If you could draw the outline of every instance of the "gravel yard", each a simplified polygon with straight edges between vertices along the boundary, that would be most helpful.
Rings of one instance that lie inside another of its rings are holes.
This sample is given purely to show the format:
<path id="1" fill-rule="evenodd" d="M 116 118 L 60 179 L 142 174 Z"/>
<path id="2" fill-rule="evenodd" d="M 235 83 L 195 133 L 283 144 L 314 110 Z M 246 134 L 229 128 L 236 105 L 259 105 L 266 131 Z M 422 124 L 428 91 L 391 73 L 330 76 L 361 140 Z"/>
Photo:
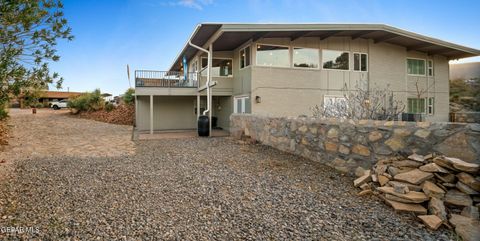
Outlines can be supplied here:
<path id="1" fill-rule="evenodd" d="M 86 153 L 79 155 L 53 150 L 50 155 L 29 155 L 25 153 L 15 160 L 10 172 L 0 185 L 0 227 L 37 227 L 39 232 L 17 233 L 0 233 L 0 237 L 15 239 L 19 238 L 107 240 L 111 239 L 224 240 L 246 239 L 277 240 L 449 240 L 455 238 L 446 228 L 431 232 L 422 227 L 412 216 L 396 214 L 379 200 L 373 197 L 356 197 L 357 190 L 352 186 L 352 178 L 340 175 L 332 169 L 319 164 L 260 145 L 249 145 L 227 138 L 198 138 L 137 141 L 131 144 L 123 140 L 116 145 L 96 146 L 83 149 Z M 97 136 L 123 135 L 127 138 L 129 134 L 121 131 L 124 127 L 64 116 L 55 113 L 50 117 L 45 117 L 44 122 L 54 119 L 66 126 L 82 124 L 94 130 L 70 135 L 64 138 L 76 138 L 80 142 L 94 141 Z M 15 132 L 22 132 L 22 122 L 16 122 Z M 56 136 L 46 129 L 41 134 Z M 27 122 L 36 125 L 43 125 L 42 121 Z M 13 116 L 12 121 L 18 121 L 20 117 Z M 128 150 L 121 152 L 118 146 Z"/>

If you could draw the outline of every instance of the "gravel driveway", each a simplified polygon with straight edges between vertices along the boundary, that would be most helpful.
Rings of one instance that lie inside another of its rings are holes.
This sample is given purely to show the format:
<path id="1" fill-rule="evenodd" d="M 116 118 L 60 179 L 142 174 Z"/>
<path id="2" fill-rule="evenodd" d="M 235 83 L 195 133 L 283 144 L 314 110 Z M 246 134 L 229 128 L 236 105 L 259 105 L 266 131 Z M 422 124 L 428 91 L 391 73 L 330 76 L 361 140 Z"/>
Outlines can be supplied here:
<path id="1" fill-rule="evenodd" d="M 60 151 L 54 155 L 36 156 L 15 160 L 10 176 L 0 184 L 0 227 L 34 227 L 36 231 L 24 233 L 0 233 L 0 237 L 15 239 L 19 238 L 109 240 L 113 239 L 138 240 L 236 240 L 240 239 L 261 240 L 447 240 L 454 237 L 444 228 L 432 233 L 422 227 L 412 216 L 395 214 L 391 209 L 373 197 L 356 197 L 357 190 L 351 186 L 352 179 L 338 174 L 332 169 L 319 164 L 260 145 L 249 145 L 227 138 L 191 138 L 141 141 L 135 141 L 133 151 L 122 153 L 115 151 L 116 155 L 104 155 L 96 149 L 89 155 L 76 156 Z M 114 132 L 125 127 L 61 116 L 53 116 L 59 121 L 87 124 L 89 128 Z M 96 135 L 79 134 L 78 141 L 95 141 Z M 114 148 L 109 146 L 100 150 Z"/>

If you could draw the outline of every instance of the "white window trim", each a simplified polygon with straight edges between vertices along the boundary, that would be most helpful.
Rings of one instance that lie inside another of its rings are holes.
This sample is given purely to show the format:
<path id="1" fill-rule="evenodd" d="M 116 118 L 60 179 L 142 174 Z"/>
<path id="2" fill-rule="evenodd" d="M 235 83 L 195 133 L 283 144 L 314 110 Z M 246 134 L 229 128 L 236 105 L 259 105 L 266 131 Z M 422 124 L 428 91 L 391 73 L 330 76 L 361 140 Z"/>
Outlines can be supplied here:
<path id="1" fill-rule="evenodd" d="M 310 70 L 320 70 L 321 66 L 320 68 L 321 62 L 321 58 L 320 49 L 316 48 L 312 48 L 296 46 L 292 46 L 291 57 L 291 66 L 293 69 Z M 294 65 L 294 61 L 293 59 L 295 48 L 304 49 L 318 50 L 317 51 L 318 57 L 318 61 L 317 66 L 319 66 L 315 68 L 303 67 L 295 67 Z"/>
<path id="2" fill-rule="evenodd" d="M 244 69 L 250 67 L 252 64 L 252 54 L 251 45 L 249 44 L 243 47 L 244 48 L 239 49 L 239 69 Z M 248 66 L 242 67 L 241 66 L 241 60 L 242 56 L 241 55 L 241 51 L 246 49 L 247 48 L 250 47 L 250 64 Z"/>
<path id="3" fill-rule="evenodd" d="M 427 101 L 427 109 L 426 111 L 428 115 L 434 115 L 435 113 L 435 97 L 428 97 L 426 101 Z M 431 107 L 432 111 L 430 113 L 429 107 Z M 430 99 L 432 99 L 432 104 L 430 104 Z"/>
<path id="4" fill-rule="evenodd" d="M 352 62 L 350 58 L 353 57 L 350 51 L 339 50 L 329 49 L 321 49 L 321 58 L 320 60 L 321 70 L 332 71 L 343 71 L 343 72 L 347 71 L 351 71 L 352 68 L 351 67 Z M 332 51 L 343 52 L 347 52 L 349 56 L 348 57 L 349 62 L 348 66 L 348 70 L 338 69 L 327 69 L 323 67 L 323 51 Z"/>
<path id="5" fill-rule="evenodd" d="M 215 59 L 230 60 L 231 60 L 232 64 L 232 75 L 230 76 L 211 76 L 214 78 L 231 78 L 235 77 L 233 75 L 233 58 L 223 57 L 212 57 L 212 63 L 214 58 Z M 200 60 L 200 68 L 203 69 L 202 64 L 202 60 L 205 59 L 207 59 L 208 62 L 208 57 L 204 57 L 202 56 Z M 200 75 L 202 74 L 200 73 L 204 71 L 199 71 Z M 204 69 L 205 71 L 206 69 L 206 68 Z"/>
<path id="6" fill-rule="evenodd" d="M 428 73 L 427 72 L 428 68 L 427 64 L 428 64 L 426 59 L 419 58 L 407 57 L 405 62 L 406 66 L 406 71 L 408 76 L 421 76 L 426 77 Z M 423 60 L 425 63 L 425 73 L 424 75 L 414 74 L 409 74 L 408 71 L 408 59 L 417 60 Z"/>
<path id="7" fill-rule="evenodd" d="M 248 95 L 240 95 L 238 96 L 234 96 L 233 99 L 233 113 L 240 114 L 244 114 L 246 110 L 246 100 L 250 98 L 249 97 Z M 236 101 L 240 99 L 243 103 L 242 105 L 244 109 L 243 112 L 241 112 L 239 113 L 237 108 Z"/>
<path id="8" fill-rule="evenodd" d="M 433 77 L 435 76 L 434 71 L 434 63 L 433 59 L 427 59 L 427 60 L 426 64 L 427 62 L 426 69 L 427 67 L 426 72 L 426 73 L 428 77 Z M 429 74 L 429 70 L 431 69 L 432 71 L 432 75 Z M 430 68 L 429 63 L 430 61 L 432 64 L 432 65 Z"/>
<path id="9" fill-rule="evenodd" d="M 368 63 L 369 63 L 368 57 L 368 53 L 358 52 L 352 52 L 352 71 L 355 72 L 363 72 L 365 73 L 369 71 L 369 67 Z M 359 64 L 360 70 L 355 70 L 354 65 L 354 56 L 355 54 L 359 54 L 360 56 L 360 62 Z M 366 71 L 362 71 L 361 68 L 361 55 L 364 54 L 366 55 L 366 63 L 367 61 L 366 67 Z"/>
<path id="10" fill-rule="evenodd" d="M 418 100 L 423 99 L 424 101 L 424 108 L 423 112 L 419 113 L 412 113 L 415 114 L 427 114 L 428 110 L 428 98 L 423 98 L 411 97 L 407 97 L 407 113 L 408 111 L 408 99 L 416 99 Z"/>
<path id="11" fill-rule="evenodd" d="M 281 68 L 285 69 L 288 68 L 292 68 L 292 50 L 291 52 L 292 47 L 287 45 L 268 44 L 258 43 L 255 46 L 255 66 L 267 68 Z M 269 66 L 259 65 L 258 62 L 258 56 L 257 52 L 258 48 L 259 45 L 263 45 L 279 47 L 287 47 L 289 52 L 288 57 L 289 55 L 289 65 L 288 67 L 284 66 Z"/>

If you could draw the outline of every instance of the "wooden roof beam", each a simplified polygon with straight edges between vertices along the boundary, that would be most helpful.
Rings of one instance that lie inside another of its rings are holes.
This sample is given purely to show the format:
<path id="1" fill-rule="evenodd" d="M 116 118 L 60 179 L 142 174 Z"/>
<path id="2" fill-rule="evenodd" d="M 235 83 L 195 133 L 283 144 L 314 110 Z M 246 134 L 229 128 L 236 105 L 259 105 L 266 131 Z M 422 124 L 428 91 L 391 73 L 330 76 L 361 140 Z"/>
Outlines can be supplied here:
<path id="1" fill-rule="evenodd" d="M 409 46 L 407 47 L 407 51 L 412 51 L 421 49 L 426 48 L 432 46 L 434 46 L 434 44 L 426 42 L 423 42 L 425 43 L 421 43 L 416 45 Z"/>
<path id="2" fill-rule="evenodd" d="M 305 36 L 311 33 L 313 31 L 307 31 L 303 32 L 298 32 L 294 34 L 290 37 L 290 40 L 293 41 L 297 39 Z"/>
<path id="3" fill-rule="evenodd" d="M 368 30 L 366 31 L 362 31 L 358 33 L 354 34 L 351 35 L 351 39 L 354 40 L 362 37 L 371 33 L 376 32 L 376 30 Z"/>
<path id="4" fill-rule="evenodd" d="M 428 54 L 431 55 L 435 55 L 440 54 L 440 55 L 449 53 L 453 52 L 457 52 L 457 50 L 452 49 L 448 48 L 445 48 L 441 49 L 432 51 L 428 51 Z"/>
<path id="5" fill-rule="evenodd" d="M 266 35 L 267 34 L 269 33 L 265 31 L 266 32 L 259 32 L 254 34 L 252 38 L 252 42 L 255 42 Z"/>
<path id="6" fill-rule="evenodd" d="M 374 39 L 374 43 L 378 43 L 385 42 L 385 41 L 399 37 L 400 37 L 400 35 L 394 34 L 387 34 L 387 35 Z"/>
<path id="7" fill-rule="evenodd" d="M 333 36 L 343 31 L 328 31 L 327 33 L 321 36 L 320 35 L 320 40 L 323 40 Z"/>

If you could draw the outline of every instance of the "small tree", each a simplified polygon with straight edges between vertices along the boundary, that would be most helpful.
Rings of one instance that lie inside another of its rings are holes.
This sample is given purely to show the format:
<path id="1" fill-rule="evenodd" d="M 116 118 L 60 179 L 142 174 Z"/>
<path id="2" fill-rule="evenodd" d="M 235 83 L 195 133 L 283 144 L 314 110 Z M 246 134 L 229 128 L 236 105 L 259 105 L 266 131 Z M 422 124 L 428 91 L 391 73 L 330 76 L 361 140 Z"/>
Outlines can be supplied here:
<path id="1" fill-rule="evenodd" d="M 58 0 L 0 0 L 0 73 L 0 108 L 2 108 L 12 95 L 17 95 L 29 88 L 36 88 L 45 87 L 52 83 L 56 83 L 59 89 L 62 83 L 62 78 L 56 73 L 50 73 L 49 64 L 52 61 L 58 61 L 60 58 L 55 48 L 57 44 L 57 39 L 65 39 L 72 40 L 71 30 L 67 25 L 67 21 L 64 17 L 62 9 L 64 5 Z"/>
<path id="2" fill-rule="evenodd" d="M 394 99 L 394 96 L 388 85 L 382 89 L 375 87 L 370 90 L 366 90 L 357 86 L 354 90 L 348 90 L 346 85 L 342 88 L 343 96 L 326 103 L 324 102 L 322 108 L 317 105 L 312 108 L 313 116 L 317 118 L 337 118 L 359 120 L 363 119 L 382 120 L 394 120 L 398 118 L 399 114 L 403 112 L 406 106 L 400 101 Z"/>
<path id="3" fill-rule="evenodd" d="M 133 104 L 135 99 L 135 90 L 136 89 L 130 88 L 124 93 L 123 97 L 123 101 L 127 104 Z"/>
<path id="4" fill-rule="evenodd" d="M 39 99 L 42 93 L 40 89 L 34 88 L 27 88 L 29 89 L 24 89 L 23 93 L 24 105 L 28 107 L 37 107 L 39 103 Z"/>
<path id="5" fill-rule="evenodd" d="M 69 100 L 68 105 L 69 108 L 75 109 L 78 111 L 96 111 L 101 109 L 104 108 L 105 102 L 102 96 L 101 97 L 101 92 L 98 88 L 92 92 L 87 92 L 81 95 Z"/>

